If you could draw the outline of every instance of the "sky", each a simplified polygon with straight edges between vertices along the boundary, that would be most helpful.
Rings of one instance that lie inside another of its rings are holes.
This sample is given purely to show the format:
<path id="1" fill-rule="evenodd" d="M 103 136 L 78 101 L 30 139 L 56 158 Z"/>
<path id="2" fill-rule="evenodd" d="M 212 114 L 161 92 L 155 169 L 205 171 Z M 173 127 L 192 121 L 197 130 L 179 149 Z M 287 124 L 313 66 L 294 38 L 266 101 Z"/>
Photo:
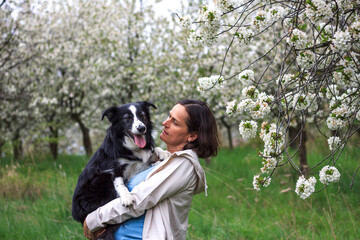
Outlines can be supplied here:
<path id="1" fill-rule="evenodd" d="M 184 4 L 187 4 L 187 0 L 160 0 L 162 1 L 156 0 L 147 0 L 149 1 L 145 1 L 146 5 L 152 4 L 153 6 L 154 4 L 154 8 L 156 16 L 165 16 L 169 18 L 170 18 L 172 13 L 180 13 L 181 7 L 181 2 L 184 2 Z"/>
<path id="2" fill-rule="evenodd" d="M 181 13 L 181 2 L 183 2 L 185 6 L 188 4 L 188 0 L 139 0 L 141 1 L 146 5 L 153 5 L 155 12 L 156 17 L 161 16 L 165 16 L 170 19 L 172 14 L 175 13 Z M 15 11 L 13 13 L 13 17 L 17 18 L 16 17 L 18 13 L 19 12 Z M 73 1 L 71 0 L 66 0 L 71 3 Z M 38 2 L 40 3 L 44 0 L 39 0 Z M 47 0 L 44 1 L 48 1 L 48 3 L 51 3 L 51 1 Z"/>

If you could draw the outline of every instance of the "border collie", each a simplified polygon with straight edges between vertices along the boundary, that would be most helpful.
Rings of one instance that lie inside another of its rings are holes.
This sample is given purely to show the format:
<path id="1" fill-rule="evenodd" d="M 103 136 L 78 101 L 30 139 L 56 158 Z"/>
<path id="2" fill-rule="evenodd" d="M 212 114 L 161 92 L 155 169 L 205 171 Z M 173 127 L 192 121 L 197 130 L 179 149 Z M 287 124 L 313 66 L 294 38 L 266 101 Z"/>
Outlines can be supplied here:
<path id="1" fill-rule="evenodd" d="M 130 206 L 133 202 L 133 198 L 124 184 L 137 173 L 147 168 L 154 159 L 152 158 L 154 150 L 154 141 L 151 135 L 152 127 L 149 110 L 150 107 L 157 108 L 151 102 L 145 101 L 143 102 L 131 103 L 116 107 L 112 107 L 105 110 L 102 116 L 102 121 L 106 116 L 111 124 L 107 131 L 106 136 L 102 144 L 90 160 L 80 175 L 74 193 L 72 203 L 72 212 L 73 218 L 83 224 L 87 215 L 101 206 L 109 202 L 117 197 L 121 197 L 121 203 L 125 206 Z M 117 230 L 118 225 L 114 225 L 110 231 L 109 227 L 102 236 L 101 234 L 101 239 L 113 239 L 113 232 Z M 105 233 L 108 237 L 103 236 Z M 155 151 L 159 151 L 157 147 Z"/>

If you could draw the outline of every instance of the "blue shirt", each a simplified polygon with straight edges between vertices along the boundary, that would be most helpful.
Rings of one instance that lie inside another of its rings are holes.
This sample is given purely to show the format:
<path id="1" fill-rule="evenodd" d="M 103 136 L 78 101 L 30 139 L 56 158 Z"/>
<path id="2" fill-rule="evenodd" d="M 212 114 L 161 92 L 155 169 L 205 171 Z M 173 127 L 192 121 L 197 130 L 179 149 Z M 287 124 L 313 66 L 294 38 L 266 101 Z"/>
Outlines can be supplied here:
<path id="1" fill-rule="evenodd" d="M 142 238 L 143 229 L 145 217 L 145 214 L 142 215 L 136 218 L 132 218 L 128 220 L 121 224 L 119 228 L 115 233 L 115 239 L 118 240 L 141 240 Z M 145 180 L 147 176 L 154 167 L 154 166 L 151 167 L 139 173 L 130 179 L 126 185 L 130 192 L 134 189 L 133 188 L 141 182 Z"/>

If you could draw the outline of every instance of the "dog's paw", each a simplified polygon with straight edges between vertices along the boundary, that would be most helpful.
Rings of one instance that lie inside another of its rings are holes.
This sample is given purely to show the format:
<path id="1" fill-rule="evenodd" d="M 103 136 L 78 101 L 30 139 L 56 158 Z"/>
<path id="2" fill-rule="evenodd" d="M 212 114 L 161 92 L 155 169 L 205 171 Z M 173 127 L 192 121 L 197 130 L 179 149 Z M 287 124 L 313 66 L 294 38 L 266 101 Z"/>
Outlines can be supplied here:
<path id="1" fill-rule="evenodd" d="M 126 207 L 128 207 L 132 205 L 134 201 L 134 199 L 132 195 L 130 194 L 132 193 L 126 192 L 128 193 L 124 192 L 120 195 L 121 203 L 122 205 Z"/>
<path id="2" fill-rule="evenodd" d="M 159 147 L 155 147 L 154 152 L 158 159 L 161 161 L 167 158 L 171 155 L 171 153 Z"/>

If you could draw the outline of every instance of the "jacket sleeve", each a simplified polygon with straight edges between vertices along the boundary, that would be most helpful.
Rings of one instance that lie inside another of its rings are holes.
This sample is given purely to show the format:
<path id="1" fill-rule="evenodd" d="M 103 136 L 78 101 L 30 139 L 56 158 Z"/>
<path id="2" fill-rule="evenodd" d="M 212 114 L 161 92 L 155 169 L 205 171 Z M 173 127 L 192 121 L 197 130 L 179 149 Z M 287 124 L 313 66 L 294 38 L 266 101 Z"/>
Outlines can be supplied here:
<path id="1" fill-rule="evenodd" d="M 120 199 L 117 198 L 94 211 L 87 216 L 86 220 L 89 230 L 93 232 L 109 224 L 116 224 L 121 223 L 133 217 L 137 217 L 143 215 L 147 209 L 153 208 L 156 205 L 163 200 L 175 195 L 187 189 L 191 188 L 195 189 L 197 178 L 193 164 L 190 161 L 183 158 L 176 157 L 168 160 L 172 163 L 167 162 L 167 164 L 163 165 L 163 169 L 158 170 L 154 169 L 154 171 L 158 171 L 145 181 L 135 186 L 131 193 L 134 198 L 134 204 L 129 207 L 122 206 Z"/>

